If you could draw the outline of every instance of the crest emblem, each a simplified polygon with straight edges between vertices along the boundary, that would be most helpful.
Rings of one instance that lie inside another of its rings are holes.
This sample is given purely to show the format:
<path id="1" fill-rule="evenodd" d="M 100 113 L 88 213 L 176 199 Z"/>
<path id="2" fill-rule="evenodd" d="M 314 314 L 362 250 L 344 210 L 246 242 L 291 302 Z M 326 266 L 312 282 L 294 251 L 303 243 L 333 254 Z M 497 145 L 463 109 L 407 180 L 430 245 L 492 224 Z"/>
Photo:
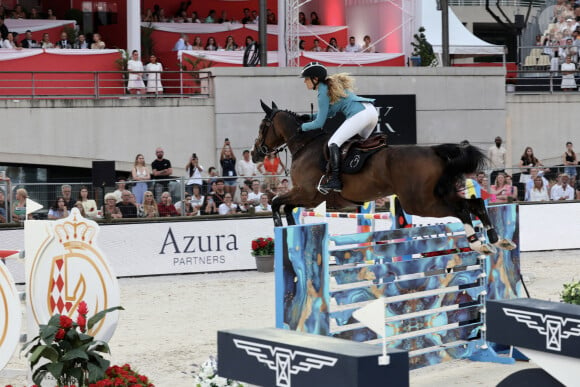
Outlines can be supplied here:
<path id="1" fill-rule="evenodd" d="M 7 364 L 12 356 L 20 338 L 21 322 L 22 318 L 21 309 L 21 305 L 15 284 L 11 274 L 4 263 L 0 262 L 0 371 Z"/>

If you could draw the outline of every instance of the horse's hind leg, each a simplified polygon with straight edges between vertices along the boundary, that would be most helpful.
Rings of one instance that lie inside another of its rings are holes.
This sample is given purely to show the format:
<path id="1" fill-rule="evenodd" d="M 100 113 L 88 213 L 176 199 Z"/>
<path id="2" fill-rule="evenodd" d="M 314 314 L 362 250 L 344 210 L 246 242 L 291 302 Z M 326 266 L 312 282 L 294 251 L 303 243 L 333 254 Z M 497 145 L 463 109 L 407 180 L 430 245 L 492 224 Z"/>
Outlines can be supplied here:
<path id="1" fill-rule="evenodd" d="M 295 225 L 296 223 L 294 216 L 293 211 L 296 206 L 294 205 L 289 204 L 285 204 L 284 208 L 285 216 L 286 214 L 287 224 L 290 225 Z"/>
<path id="2" fill-rule="evenodd" d="M 483 199 L 479 198 L 472 198 L 470 199 L 466 199 L 469 211 L 480 219 L 486 230 L 489 242 L 503 249 L 508 250 L 513 250 L 516 246 L 513 242 L 505 238 L 499 239 L 496 231 L 492 224 L 486 209 Z"/>
<path id="3" fill-rule="evenodd" d="M 282 220 L 280 212 L 280 208 L 283 203 L 281 201 L 279 197 L 275 197 L 273 198 L 271 207 L 272 209 L 272 215 L 275 227 L 279 227 L 283 226 Z"/>
<path id="4" fill-rule="evenodd" d="M 491 254 L 495 253 L 496 249 L 492 245 L 484 244 L 480 241 L 475 232 L 471 218 L 469 203 L 469 199 L 461 199 L 455 202 L 455 215 L 461 220 L 463 224 L 465 229 L 468 242 L 472 250 L 480 252 L 484 254 Z"/>

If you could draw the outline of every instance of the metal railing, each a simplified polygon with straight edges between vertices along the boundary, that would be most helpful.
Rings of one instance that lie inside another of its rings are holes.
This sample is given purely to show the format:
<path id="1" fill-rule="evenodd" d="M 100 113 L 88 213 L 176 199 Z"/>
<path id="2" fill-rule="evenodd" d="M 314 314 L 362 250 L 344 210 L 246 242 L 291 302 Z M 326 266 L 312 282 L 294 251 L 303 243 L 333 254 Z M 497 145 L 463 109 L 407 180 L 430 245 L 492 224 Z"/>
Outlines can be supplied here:
<path id="1" fill-rule="evenodd" d="M 160 76 L 163 87 L 162 93 L 156 90 L 147 93 L 147 88 L 141 89 L 142 94 L 131 94 L 127 88 L 129 72 L 123 71 L 0 71 L 0 99 L 61 99 L 65 98 L 84 99 L 127 98 L 127 97 L 144 98 L 207 97 L 212 96 L 211 79 L 211 73 L 201 71 L 178 71 L 146 72 L 152 76 Z"/>
<path id="2" fill-rule="evenodd" d="M 449 6 L 486 6 L 486 0 L 448 0 Z M 530 1 L 524 0 L 500 0 L 499 3 L 500 6 L 527 7 Z M 542 7 L 546 5 L 546 0 L 530 0 L 534 7 Z M 497 1 L 493 0 L 494 1 L 489 1 L 490 6 L 495 7 Z"/>

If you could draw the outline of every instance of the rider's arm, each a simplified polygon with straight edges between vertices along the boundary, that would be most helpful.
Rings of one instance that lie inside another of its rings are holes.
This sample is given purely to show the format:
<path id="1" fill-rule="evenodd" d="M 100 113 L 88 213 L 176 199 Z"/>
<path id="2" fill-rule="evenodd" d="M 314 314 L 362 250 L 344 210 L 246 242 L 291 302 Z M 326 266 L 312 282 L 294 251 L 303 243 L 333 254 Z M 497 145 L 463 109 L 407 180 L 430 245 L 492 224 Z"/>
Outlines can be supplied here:
<path id="1" fill-rule="evenodd" d="M 324 83 L 320 83 L 318 87 L 318 113 L 315 120 L 301 125 L 301 129 L 305 131 L 317 129 L 322 128 L 324 124 L 328 117 L 330 102 L 328 94 L 328 88 Z"/>

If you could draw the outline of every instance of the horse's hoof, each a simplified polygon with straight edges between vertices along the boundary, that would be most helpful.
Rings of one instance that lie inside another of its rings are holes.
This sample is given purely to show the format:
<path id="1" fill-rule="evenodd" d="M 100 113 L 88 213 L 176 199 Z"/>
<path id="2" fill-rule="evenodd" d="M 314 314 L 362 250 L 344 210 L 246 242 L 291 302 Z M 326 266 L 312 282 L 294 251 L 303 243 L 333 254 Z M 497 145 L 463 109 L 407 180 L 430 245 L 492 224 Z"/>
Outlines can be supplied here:
<path id="1" fill-rule="evenodd" d="M 506 250 L 512 250 L 516 248 L 517 246 L 514 242 L 506 238 L 504 238 L 493 244 L 496 246 L 501 249 Z"/>
<path id="2" fill-rule="evenodd" d="M 492 255 L 497 253 L 497 248 L 493 245 L 489 244 L 485 243 L 487 244 L 482 244 L 481 253 L 487 255 Z"/>

